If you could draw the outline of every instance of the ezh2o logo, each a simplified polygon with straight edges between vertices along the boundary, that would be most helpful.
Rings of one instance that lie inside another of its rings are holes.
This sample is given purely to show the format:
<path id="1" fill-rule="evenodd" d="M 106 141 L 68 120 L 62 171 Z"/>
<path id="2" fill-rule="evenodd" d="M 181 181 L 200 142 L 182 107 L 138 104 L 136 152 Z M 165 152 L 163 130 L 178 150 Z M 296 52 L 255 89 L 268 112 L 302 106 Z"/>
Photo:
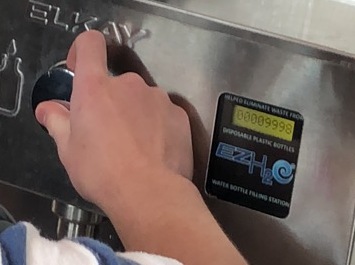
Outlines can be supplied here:
<path id="1" fill-rule="evenodd" d="M 236 163 L 248 166 L 248 173 L 253 175 L 255 167 L 260 169 L 260 175 L 263 184 L 271 186 L 273 185 L 273 180 L 277 181 L 279 184 L 286 185 L 292 181 L 294 176 L 293 172 L 295 169 L 295 164 L 291 164 L 284 160 L 279 160 L 274 163 L 271 169 L 267 168 L 267 156 L 263 154 L 262 161 L 256 161 L 255 159 L 256 153 L 252 151 L 231 145 L 220 142 L 216 152 L 216 156 Z"/>

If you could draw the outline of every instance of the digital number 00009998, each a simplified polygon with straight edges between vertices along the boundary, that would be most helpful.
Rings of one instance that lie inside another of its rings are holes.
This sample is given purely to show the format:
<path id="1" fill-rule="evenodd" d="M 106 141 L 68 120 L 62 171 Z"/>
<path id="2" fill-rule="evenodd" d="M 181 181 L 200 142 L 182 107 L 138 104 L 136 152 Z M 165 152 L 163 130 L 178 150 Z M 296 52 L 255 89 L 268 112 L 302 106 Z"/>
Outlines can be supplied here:
<path id="1" fill-rule="evenodd" d="M 237 126 L 243 127 L 257 132 L 272 136 L 289 141 L 292 141 L 294 129 L 295 122 L 291 120 L 286 119 L 259 111 L 236 105 L 234 109 L 233 115 L 233 119 L 232 123 Z"/>

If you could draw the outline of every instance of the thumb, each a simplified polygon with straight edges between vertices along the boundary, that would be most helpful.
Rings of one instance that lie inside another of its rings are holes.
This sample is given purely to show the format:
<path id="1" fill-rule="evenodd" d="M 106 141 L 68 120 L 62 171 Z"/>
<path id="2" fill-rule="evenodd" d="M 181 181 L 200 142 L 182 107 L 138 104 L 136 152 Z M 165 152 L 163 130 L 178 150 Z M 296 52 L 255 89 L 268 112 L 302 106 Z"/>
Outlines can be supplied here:
<path id="1" fill-rule="evenodd" d="M 54 101 L 47 101 L 39 104 L 35 112 L 38 122 L 46 128 L 55 141 L 57 145 L 58 149 L 63 149 L 66 144 L 69 137 L 70 131 L 70 113 L 68 109 L 62 104 L 58 102 Z"/>

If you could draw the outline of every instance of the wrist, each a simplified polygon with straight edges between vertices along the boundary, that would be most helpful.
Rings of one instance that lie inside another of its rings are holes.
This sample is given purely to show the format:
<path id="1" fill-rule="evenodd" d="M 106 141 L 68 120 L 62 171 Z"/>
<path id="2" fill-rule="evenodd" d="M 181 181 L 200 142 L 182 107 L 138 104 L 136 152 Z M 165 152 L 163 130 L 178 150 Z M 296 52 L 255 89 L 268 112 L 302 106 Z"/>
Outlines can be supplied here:
<path id="1" fill-rule="evenodd" d="M 181 207 L 181 206 L 191 200 L 200 202 L 204 205 L 203 201 L 199 192 L 191 181 L 183 177 L 168 170 L 160 168 L 150 168 L 152 169 L 138 172 L 131 172 L 126 176 L 124 178 L 125 182 L 120 182 L 120 178 L 111 178 L 115 180 L 106 187 L 104 192 L 99 196 L 95 202 L 108 216 L 123 212 L 126 215 L 130 215 L 131 211 L 136 212 L 136 206 L 140 209 L 140 211 L 154 207 L 164 208 L 173 205 Z"/>
<path id="2" fill-rule="evenodd" d="M 189 180 L 171 172 L 159 172 L 139 175 L 143 178 L 134 178 L 134 183 L 127 184 L 128 187 L 121 186 L 118 192 L 109 199 L 102 207 L 112 222 L 127 251 L 141 251 L 175 258 L 186 264 L 206 264 L 210 262 L 217 264 L 245 264 L 242 258 L 220 228 L 208 209 L 196 187 Z"/>

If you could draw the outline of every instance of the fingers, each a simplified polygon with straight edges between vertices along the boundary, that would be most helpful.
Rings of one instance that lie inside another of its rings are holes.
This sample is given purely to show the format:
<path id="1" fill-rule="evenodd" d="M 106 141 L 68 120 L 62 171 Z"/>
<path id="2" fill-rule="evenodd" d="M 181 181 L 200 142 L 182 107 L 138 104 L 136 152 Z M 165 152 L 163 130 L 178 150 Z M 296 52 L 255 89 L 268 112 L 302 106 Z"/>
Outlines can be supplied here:
<path id="1" fill-rule="evenodd" d="M 38 122 L 42 125 L 47 129 L 49 134 L 53 137 L 59 149 L 61 150 L 65 149 L 65 147 L 69 138 L 70 132 L 70 117 L 69 111 L 66 107 L 59 103 L 54 101 L 48 101 L 39 104 L 35 112 Z"/>
<path id="2" fill-rule="evenodd" d="M 68 68 L 74 72 L 76 76 L 96 74 L 101 75 L 107 75 L 108 71 L 107 66 L 107 59 L 106 42 L 103 34 L 97 31 L 92 30 L 83 33 L 78 36 L 72 45 L 69 51 L 67 58 L 67 64 Z"/>

